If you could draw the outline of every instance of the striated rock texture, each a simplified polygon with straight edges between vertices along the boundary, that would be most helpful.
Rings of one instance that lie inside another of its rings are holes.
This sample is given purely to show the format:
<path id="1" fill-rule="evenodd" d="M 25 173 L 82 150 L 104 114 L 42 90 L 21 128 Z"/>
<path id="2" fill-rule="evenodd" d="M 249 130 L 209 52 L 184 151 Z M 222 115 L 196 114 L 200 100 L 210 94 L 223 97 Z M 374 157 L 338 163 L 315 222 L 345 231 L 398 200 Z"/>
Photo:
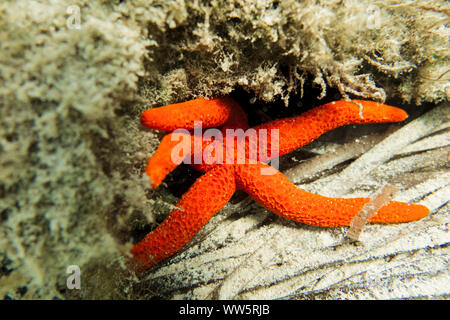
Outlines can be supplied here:
<path id="1" fill-rule="evenodd" d="M 147 108 L 201 96 L 207 97 L 229 93 L 240 87 L 265 103 L 278 99 L 288 105 L 293 94 L 303 97 L 310 88 L 318 87 L 318 98 L 324 98 L 330 88 L 337 89 L 341 97 L 360 97 L 377 100 L 396 97 L 407 103 L 439 102 L 449 99 L 449 72 L 448 23 L 450 8 L 447 1 L 351 1 L 191 0 L 160 1 L 6 0 L 0 3 L 0 298 L 137 298 L 139 294 L 127 294 L 136 280 L 122 271 L 123 254 L 128 252 L 129 244 L 147 232 L 170 209 L 171 195 L 164 186 L 155 192 L 148 190 L 148 182 L 143 176 L 146 160 L 158 143 L 158 135 L 142 129 L 138 121 L 140 113 Z M 66 287 L 66 267 L 76 264 L 82 268 L 82 291 L 69 291 Z"/>

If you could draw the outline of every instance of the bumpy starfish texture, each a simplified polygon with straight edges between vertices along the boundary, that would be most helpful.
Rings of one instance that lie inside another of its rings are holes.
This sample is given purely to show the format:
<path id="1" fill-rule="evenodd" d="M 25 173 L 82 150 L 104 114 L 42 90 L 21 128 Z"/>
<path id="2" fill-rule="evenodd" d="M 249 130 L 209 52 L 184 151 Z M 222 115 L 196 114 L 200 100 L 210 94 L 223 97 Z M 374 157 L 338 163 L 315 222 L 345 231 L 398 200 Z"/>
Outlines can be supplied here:
<path id="1" fill-rule="evenodd" d="M 340 126 L 351 124 L 401 122 L 408 116 L 403 110 L 375 102 L 359 100 L 332 102 L 313 109 L 298 116 L 269 122 L 253 128 L 256 139 L 231 140 L 218 138 L 212 139 L 202 138 L 198 149 L 194 147 L 196 136 L 190 131 L 177 136 L 184 142 L 187 151 L 186 157 L 191 157 L 192 162 L 198 152 L 212 151 L 209 159 L 192 165 L 197 169 L 206 173 L 198 179 L 181 198 L 176 207 L 159 226 L 133 247 L 131 253 L 140 270 L 147 269 L 181 249 L 229 200 L 237 189 L 244 190 L 256 201 L 271 211 L 285 218 L 307 224 L 325 227 L 348 226 L 353 218 L 369 200 L 368 198 L 331 198 L 306 192 L 298 188 L 280 172 L 265 163 L 274 157 L 284 155 L 309 143 L 324 133 Z M 201 121 L 203 128 L 219 127 L 219 132 L 226 136 L 227 129 L 248 129 L 247 117 L 239 105 L 230 98 L 200 99 L 147 110 L 140 116 L 143 125 L 153 129 L 172 131 L 181 128 L 189 130 L 195 129 L 195 121 Z M 173 150 L 181 143 L 170 133 L 163 138 L 159 147 L 149 160 L 146 171 L 153 189 L 159 186 L 168 173 L 175 169 L 178 164 L 172 161 Z M 377 212 L 369 221 L 373 223 L 393 223 L 406 222 L 422 218 L 430 212 L 425 206 L 391 201 Z M 278 129 L 278 145 L 272 149 L 271 129 Z M 266 149 L 260 146 L 260 130 L 266 130 Z M 218 150 L 229 157 L 234 161 L 218 162 Z M 245 150 L 244 162 L 237 160 L 239 145 Z M 257 158 L 252 162 L 249 157 L 256 152 Z M 272 171 L 272 174 L 262 174 L 263 170 Z"/>

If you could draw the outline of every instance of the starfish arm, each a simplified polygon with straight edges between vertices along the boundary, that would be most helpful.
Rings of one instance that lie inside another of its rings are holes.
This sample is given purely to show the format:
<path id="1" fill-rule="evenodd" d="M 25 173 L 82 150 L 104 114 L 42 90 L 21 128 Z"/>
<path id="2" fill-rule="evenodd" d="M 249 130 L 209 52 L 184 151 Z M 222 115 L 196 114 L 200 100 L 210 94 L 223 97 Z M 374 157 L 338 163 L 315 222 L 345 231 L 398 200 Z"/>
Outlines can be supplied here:
<path id="1" fill-rule="evenodd" d="M 219 211 L 229 200 L 235 191 L 235 177 L 234 166 L 226 165 L 222 165 L 215 168 L 200 177 L 182 197 L 177 205 L 178 209 L 173 210 L 169 215 L 159 226 L 133 247 L 132 252 L 134 261 L 138 264 L 140 268 L 145 269 L 172 255 L 179 250 L 194 237 L 197 232 L 206 224 L 213 215 Z"/>
<path id="2" fill-rule="evenodd" d="M 263 163 L 252 164 L 236 165 L 236 183 L 237 187 L 244 190 L 256 201 L 271 211 L 285 218 L 310 225 L 315 225 L 325 227 L 348 226 L 353 218 L 363 207 L 370 200 L 367 198 L 354 198 L 350 199 L 340 198 L 331 198 L 322 196 L 307 192 L 298 188 L 291 182 L 280 172 Z M 368 222 L 391 223 L 406 222 L 422 218 L 427 215 L 429 211 L 425 206 L 391 201 L 379 210 L 376 215 L 371 218 Z M 274 170 L 272 175 L 261 175 L 261 169 Z"/>
<path id="3" fill-rule="evenodd" d="M 246 130 L 249 128 L 247 115 L 246 114 L 239 104 L 232 99 L 228 97 L 222 97 L 222 102 L 226 104 L 229 109 L 229 115 L 227 120 L 220 128 L 223 134 L 225 135 L 226 129 L 241 129 Z"/>
<path id="4" fill-rule="evenodd" d="M 169 133 L 163 137 L 160 144 L 154 154 L 150 157 L 146 167 L 147 176 L 149 177 L 152 188 L 157 188 L 168 174 L 176 168 L 186 157 L 190 157 L 193 140 L 190 134 L 186 133 Z"/>
<path id="5" fill-rule="evenodd" d="M 246 117 L 240 107 L 235 101 L 228 97 L 208 99 L 201 98 L 181 103 L 173 104 L 161 107 L 149 109 L 142 113 L 141 118 L 141 124 L 152 129 L 171 131 L 182 128 L 190 130 L 194 130 L 194 121 L 201 121 L 203 128 L 217 127 L 225 124 L 228 120 L 232 121 L 231 125 L 235 125 L 237 121 L 240 125 L 246 122 Z M 244 116 L 245 119 L 240 119 L 239 116 Z M 237 114 L 236 110 L 241 110 Z M 235 112 L 237 115 L 232 116 Z"/>
<path id="6" fill-rule="evenodd" d="M 324 133 L 341 126 L 351 124 L 398 122 L 405 120 L 407 116 L 406 112 L 398 108 L 371 101 L 356 100 L 348 101 L 342 100 L 329 103 L 310 110 L 296 117 L 272 121 L 255 127 L 258 132 L 262 129 L 267 129 L 267 140 L 269 153 L 267 158 L 260 157 L 261 161 L 265 161 L 271 158 L 270 150 L 277 150 L 271 148 L 270 143 L 271 129 L 278 129 L 279 141 L 278 155 L 280 156 L 288 153 L 310 143 Z"/>

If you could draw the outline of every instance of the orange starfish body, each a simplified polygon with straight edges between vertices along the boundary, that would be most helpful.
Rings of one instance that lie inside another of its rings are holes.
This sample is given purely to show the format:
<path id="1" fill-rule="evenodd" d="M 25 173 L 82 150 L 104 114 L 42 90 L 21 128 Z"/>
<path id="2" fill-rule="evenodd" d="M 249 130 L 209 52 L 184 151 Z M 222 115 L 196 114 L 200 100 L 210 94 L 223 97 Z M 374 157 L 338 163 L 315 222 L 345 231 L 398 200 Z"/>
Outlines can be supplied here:
<path id="1" fill-rule="evenodd" d="M 141 269 L 145 269 L 172 255 L 188 243 L 207 222 L 216 213 L 227 203 L 237 189 L 244 190 L 256 201 L 271 211 L 285 218 L 307 224 L 325 227 L 348 226 L 353 218 L 369 200 L 368 198 L 331 198 L 309 193 L 298 188 L 281 173 L 264 162 L 288 153 L 309 143 L 324 133 L 340 126 L 354 124 L 396 122 L 403 121 L 408 116 L 403 110 L 375 102 L 359 100 L 331 102 L 306 112 L 296 117 L 272 121 L 253 128 L 256 139 L 224 140 L 220 134 L 213 138 L 202 138 L 196 148 L 195 121 L 201 121 L 203 128 L 219 127 L 218 133 L 226 135 L 230 129 L 248 130 L 247 117 L 238 104 L 229 97 L 210 99 L 199 99 L 148 110 L 143 113 L 141 119 L 142 124 L 153 129 L 172 131 L 183 127 L 186 131 L 175 137 L 175 132 L 169 133 L 163 138 L 159 147 L 149 161 L 146 170 L 153 188 L 157 187 L 169 172 L 175 169 L 178 164 L 173 161 L 174 150 L 181 145 L 188 151 L 179 158 L 189 159 L 195 168 L 205 172 L 181 198 L 177 206 L 159 226 L 133 247 L 132 252 L 134 261 L 138 263 Z M 369 221 L 376 223 L 394 223 L 412 221 L 426 216 L 429 211 L 425 206 L 392 201 L 381 208 Z M 198 163 L 194 161 L 200 152 L 203 156 L 206 150 L 210 157 Z M 275 147 L 272 137 L 274 131 L 279 136 Z M 220 162 L 219 153 L 232 161 Z M 261 134 L 264 130 L 265 144 L 261 144 Z M 239 146 L 243 147 L 244 153 L 238 154 Z M 251 154 L 256 154 L 256 159 L 250 159 Z M 244 162 L 237 159 L 243 154 Z"/>

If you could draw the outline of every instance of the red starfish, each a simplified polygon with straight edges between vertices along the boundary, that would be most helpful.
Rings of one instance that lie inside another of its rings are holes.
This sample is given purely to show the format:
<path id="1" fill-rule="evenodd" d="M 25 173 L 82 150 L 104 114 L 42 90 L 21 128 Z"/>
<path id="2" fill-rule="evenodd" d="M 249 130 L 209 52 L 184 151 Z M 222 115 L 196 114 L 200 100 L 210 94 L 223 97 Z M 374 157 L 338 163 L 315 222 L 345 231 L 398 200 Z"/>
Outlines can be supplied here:
<path id="1" fill-rule="evenodd" d="M 222 139 L 220 134 L 226 134 L 228 129 L 248 129 L 247 117 L 239 105 L 230 98 L 225 97 L 208 100 L 199 99 L 147 110 L 142 114 L 141 121 L 143 125 L 153 129 L 172 131 L 181 128 L 189 130 L 195 129 L 195 121 L 202 121 L 203 128 L 220 127 L 215 133 L 215 139 L 203 138 L 196 148 L 195 143 L 197 138 L 189 131 L 179 134 L 175 132 L 169 133 L 163 138 L 159 147 L 149 161 L 146 170 L 153 188 L 157 187 L 169 172 L 175 169 L 178 164 L 173 159 L 173 155 L 179 155 L 179 147 L 186 153 L 179 159 L 196 160 L 195 156 L 209 154 L 213 156 L 193 164 L 195 168 L 207 173 L 200 177 L 182 197 L 177 206 L 159 226 L 132 248 L 133 260 L 139 264 L 141 270 L 150 267 L 178 251 L 226 204 L 237 189 L 243 189 L 256 201 L 271 211 L 281 216 L 298 222 L 325 227 L 348 226 L 353 218 L 369 200 L 368 198 L 331 198 L 309 193 L 298 188 L 277 170 L 264 163 L 276 156 L 286 154 L 309 143 L 324 133 L 340 126 L 352 124 L 396 122 L 403 121 L 408 116 L 403 110 L 376 102 L 357 100 L 332 102 L 313 109 L 295 117 L 269 122 L 253 128 L 257 140 L 248 139 L 238 140 L 236 149 L 234 140 Z M 392 201 L 380 209 L 369 221 L 376 223 L 392 223 L 412 221 L 426 216 L 429 211 L 425 206 Z M 263 150 L 260 145 L 263 129 L 267 129 L 267 148 Z M 274 134 L 270 129 L 278 129 L 279 140 L 277 148 L 273 148 L 272 138 Z M 245 163 L 239 162 L 239 146 L 244 148 Z M 217 161 L 222 151 L 228 161 L 222 162 Z M 250 156 L 256 151 L 258 161 L 250 162 Z"/>

